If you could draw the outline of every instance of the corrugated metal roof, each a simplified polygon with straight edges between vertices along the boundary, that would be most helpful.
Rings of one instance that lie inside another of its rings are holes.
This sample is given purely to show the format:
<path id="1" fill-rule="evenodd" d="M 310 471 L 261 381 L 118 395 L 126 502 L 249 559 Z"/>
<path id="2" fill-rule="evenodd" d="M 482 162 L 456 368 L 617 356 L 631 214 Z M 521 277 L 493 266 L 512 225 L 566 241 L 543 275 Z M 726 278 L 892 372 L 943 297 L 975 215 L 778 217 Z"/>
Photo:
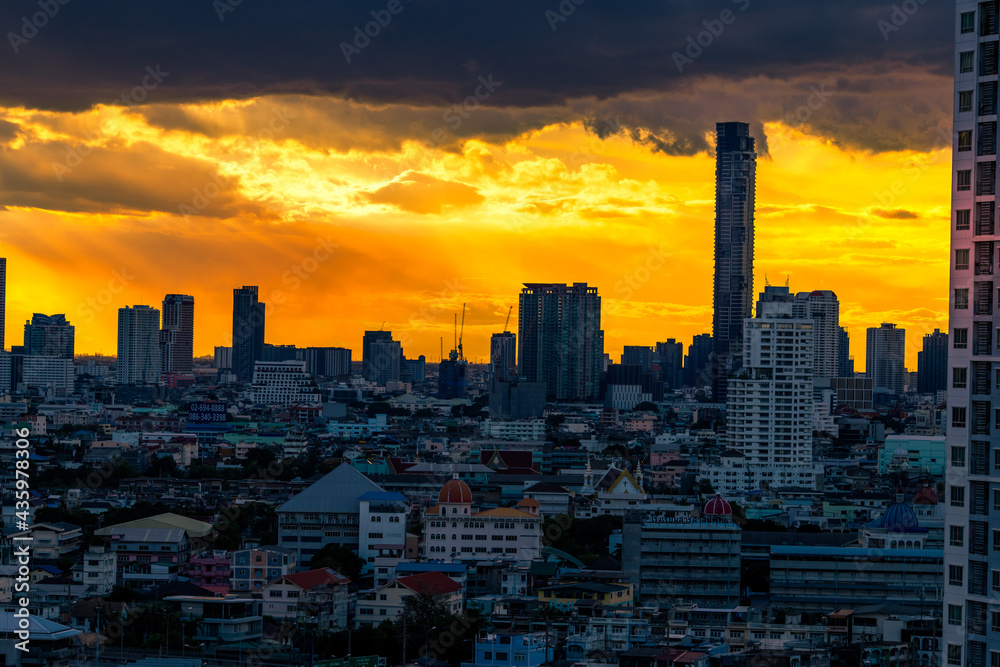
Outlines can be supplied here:
<path id="1" fill-rule="evenodd" d="M 326 513 L 356 513 L 359 509 L 359 501 L 362 496 L 371 492 L 385 493 L 385 489 L 374 483 L 350 464 L 344 463 L 277 508 L 277 512 Z"/>

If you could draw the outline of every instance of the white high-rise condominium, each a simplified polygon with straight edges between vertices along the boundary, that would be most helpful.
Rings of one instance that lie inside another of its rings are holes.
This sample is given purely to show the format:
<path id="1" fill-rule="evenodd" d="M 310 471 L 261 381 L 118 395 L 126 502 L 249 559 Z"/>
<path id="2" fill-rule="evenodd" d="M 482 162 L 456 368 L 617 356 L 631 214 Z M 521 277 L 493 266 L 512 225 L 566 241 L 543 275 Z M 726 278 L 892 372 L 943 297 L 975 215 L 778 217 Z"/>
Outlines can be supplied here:
<path id="1" fill-rule="evenodd" d="M 160 324 L 160 311 L 147 305 L 138 305 L 120 308 L 118 312 L 118 349 L 116 367 L 116 379 L 118 384 L 132 385 L 153 384 L 158 383 L 160 372 L 160 350 L 159 346 Z"/>
<path id="2" fill-rule="evenodd" d="M 767 286 L 757 306 L 757 317 L 744 321 L 743 367 L 729 379 L 727 439 L 730 447 L 744 455 L 744 488 L 763 488 L 769 486 L 799 486 L 814 487 L 817 469 L 812 460 L 813 402 L 813 320 L 794 316 L 794 300 L 787 287 Z"/>
<path id="3" fill-rule="evenodd" d="M 814 367 L 813 372 L 814 377 L 837 377 L 838 371 L 840 333 L 839 316 L 839 302 L 836 294 L 829 290 L 815 290 L 811 292 L 801 292 L 796 295 L 793 305 L 793 314 L 796 318 L 813 320 Z"/>
<path id="4" fill-rule="evenodd" d="M 998 62 L 998 2 L 957 1 L 956 5 L 953 176 L 950 267 L 950 346 L 948 358 L 947 503 L 944 550 L 943 665 L 1000 665 L 1000 613 L 996 604 L 1000 585 L 1000 474 L 997 468 L 1000 429 L 996 427 L 1000 406 L 1000 391 L 997 387 L 1000 360 L 994 339 L 1000 326 L 1000 312 L 993 302 L 997 256 L 995 220 Z"/>

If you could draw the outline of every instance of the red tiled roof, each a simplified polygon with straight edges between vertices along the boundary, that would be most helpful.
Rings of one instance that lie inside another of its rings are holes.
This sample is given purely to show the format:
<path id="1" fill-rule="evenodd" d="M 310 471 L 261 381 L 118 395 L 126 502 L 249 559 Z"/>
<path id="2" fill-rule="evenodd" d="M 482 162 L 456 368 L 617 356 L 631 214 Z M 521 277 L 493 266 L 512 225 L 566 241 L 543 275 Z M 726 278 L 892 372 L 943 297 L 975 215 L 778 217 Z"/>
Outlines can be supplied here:
<path id="1" fill-rule="evenodd" d="M 461 590 L 462 586 L 443 573 L 436 571 L 431 571 L 397 578 L 397 582 L 419 594 L 435 596 L 451 593 Z"/>
<path id="2" fill-rule="evenodd" d="M 285 575 L 281 578 L 307 591 L 317 586 L 321 585 L 341 583 L 349 583 L 349 579 L 339 574 L 330 568 L 321 568 L 300 573 Z"/>

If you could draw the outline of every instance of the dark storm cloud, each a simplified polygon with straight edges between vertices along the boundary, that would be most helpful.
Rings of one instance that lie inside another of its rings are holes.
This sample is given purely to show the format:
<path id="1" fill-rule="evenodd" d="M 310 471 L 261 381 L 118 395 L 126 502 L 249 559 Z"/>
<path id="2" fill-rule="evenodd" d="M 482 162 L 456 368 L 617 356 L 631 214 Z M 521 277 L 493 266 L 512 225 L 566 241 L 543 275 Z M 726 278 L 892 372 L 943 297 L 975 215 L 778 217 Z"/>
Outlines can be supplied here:
<path id="1" fill-rule="evenodd" d="M 719 118 L 763 122 L 788 118 L 805 106 L 809 116 L 798 121 L 803 128 L 848 145 L 881 150 L 931 147 L 934 129 L 949 116 L 953 19 L 951 3 L 911 1 L 895 5 L 917 8 L 910 16 L 890 3 L 849 0 L 829 4 L 796 0 L 759 0 L 610 3 L 597 0 L 522 0 L 456 3 L 439 0 L 377 0 L 365 3 L 264 2 L 253 0 L 177 0 L 149 5 L 123 1 L 41 0 L 52 16 L 45 15 L 38 2 L 19 0 L 0 5 L 0 104 L 71 111 L 121 99 L 143 85 L 148 66 L 170 74 L 148 97 L 158 103 L 252 97 L 265 94 L 334 95 L 377 105 L 398 104 L 445 109 L 478 93 L 480 77 L 494 76 L 503 83 L 481 105 L 506 109 L 513 119 L 524 109 L 563 108 L 585 118 L 620 118 L 607 132 L 625 134 L 659 152 L 685 154 L 706 149 L 704 135 Z M 807 106 L 810 87 L 829 79 L 838 92 L 817 107 Z M 368 26 L 375 37 L 354 39 L 374 17 L 386 24 Z M 551 114 L 535 114 L 536 124 Z M 764 153 L 767 140 L 758 129 Z"/>

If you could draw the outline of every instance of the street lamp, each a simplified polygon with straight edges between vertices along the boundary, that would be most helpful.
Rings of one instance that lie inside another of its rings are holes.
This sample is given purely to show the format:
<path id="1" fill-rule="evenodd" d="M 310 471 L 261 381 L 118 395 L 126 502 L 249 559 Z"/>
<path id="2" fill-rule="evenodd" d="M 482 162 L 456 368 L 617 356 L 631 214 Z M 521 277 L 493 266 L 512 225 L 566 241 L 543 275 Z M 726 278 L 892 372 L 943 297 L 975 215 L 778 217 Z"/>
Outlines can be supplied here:
<path id="1" fill-rule="evenodd" d="M 429 632 L 438 629 L 437 625 L 426 629 L 425 632 L 424 663 L 424 667 L 429 667 L 429 652 L 430 648 L 429 643 Z"/>

